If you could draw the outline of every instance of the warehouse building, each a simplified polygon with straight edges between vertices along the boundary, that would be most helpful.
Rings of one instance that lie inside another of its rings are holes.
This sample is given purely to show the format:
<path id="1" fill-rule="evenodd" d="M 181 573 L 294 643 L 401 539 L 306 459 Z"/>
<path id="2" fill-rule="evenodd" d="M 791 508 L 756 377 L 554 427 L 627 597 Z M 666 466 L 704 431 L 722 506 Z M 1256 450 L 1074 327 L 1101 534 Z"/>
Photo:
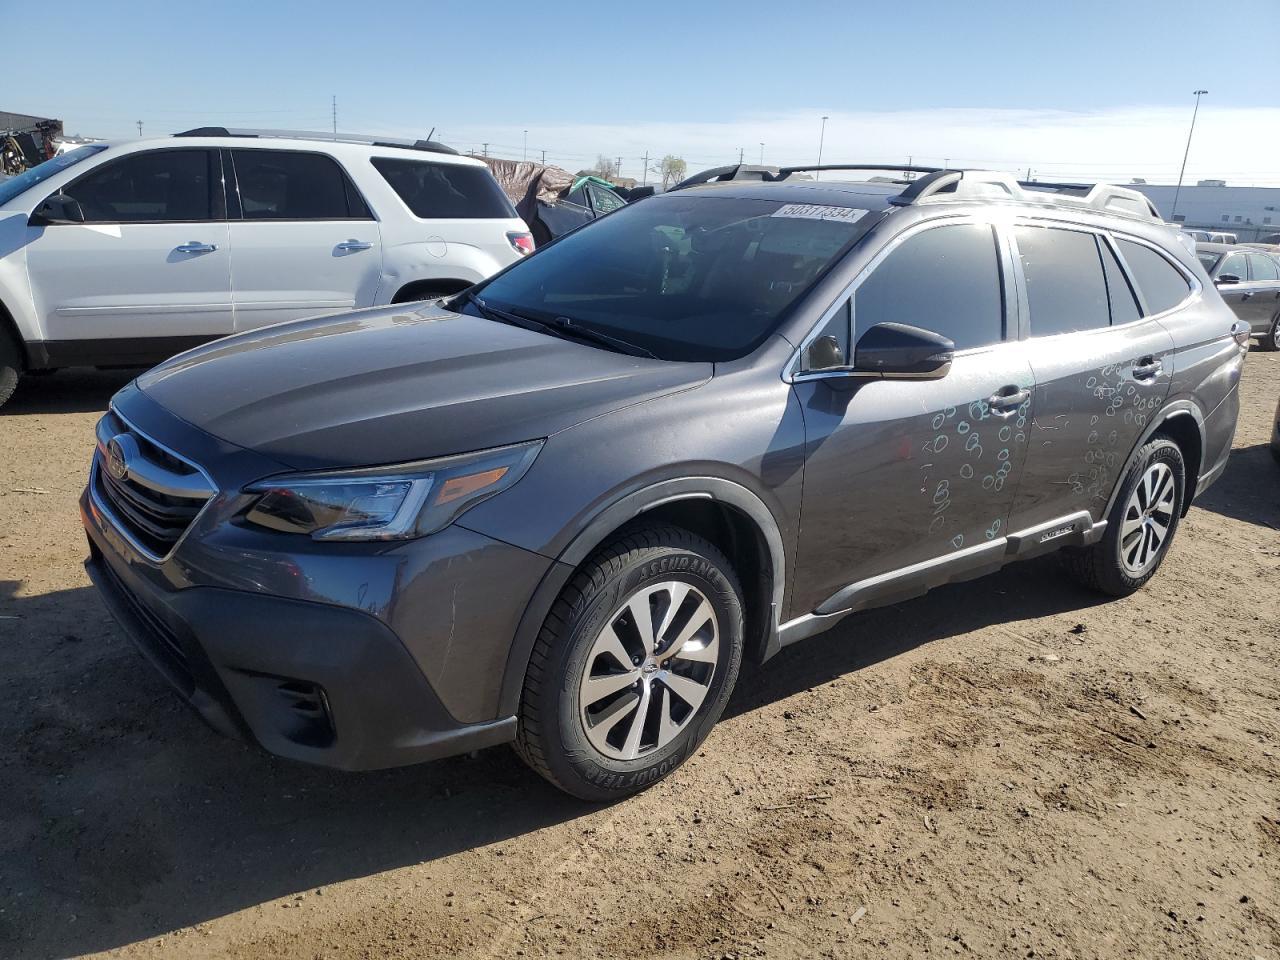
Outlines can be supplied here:
<path id="1" fill-rule="evenodd" d="M 1128 185 L 1148 196 L 1165 219 L 1188 227 L 1235 233 L 1242 242 L 1254 241 L 1263 236 L 1280 233 L 1280 187 L 1256 187 L 1230 186 L 1220 180 L 1202 180 L 1194 185 L 1183 184 L 1179 193 L 1175 185 L 1153 185 L 1139 182 Z M 1177 192 L 1177 209 L 1173 208 Z"/>

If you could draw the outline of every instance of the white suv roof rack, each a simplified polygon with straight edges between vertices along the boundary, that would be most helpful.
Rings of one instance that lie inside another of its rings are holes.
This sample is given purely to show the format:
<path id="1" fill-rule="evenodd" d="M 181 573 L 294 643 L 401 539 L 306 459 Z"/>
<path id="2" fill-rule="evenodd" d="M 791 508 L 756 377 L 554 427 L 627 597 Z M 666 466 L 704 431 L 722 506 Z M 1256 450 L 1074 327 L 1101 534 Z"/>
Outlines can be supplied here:
<path id="1" fill-rule="evenodd" d="M 431 134 L 425 139 L 416 140 L 342 133 L 235 128 L 215 126 L 206 126 L 175 133 L 173 137 L 214 137 L 279 138 L 361 144 L 373 146 L 398 148 L 457 155 L 458 151 L 442 143 L 430 139 Z"/>
<path id="2" fill-rule="evenodd" d="M 1150 199 L 1137 190 L 1104 183 L 1091 184 L 1048 183 L 1020 181 L 1010 174 L 996 171 L 966 170 L 941 170 L 915 181 L 899 196 L 890 201 L 897 205 L 908 205 L 944 194 L 946 198 L 983 197 L 1000 197 L 1028 202 L 1043 202 L 1090 208 L 1102 212 L 1161 222 L 1162 218 Z"/>

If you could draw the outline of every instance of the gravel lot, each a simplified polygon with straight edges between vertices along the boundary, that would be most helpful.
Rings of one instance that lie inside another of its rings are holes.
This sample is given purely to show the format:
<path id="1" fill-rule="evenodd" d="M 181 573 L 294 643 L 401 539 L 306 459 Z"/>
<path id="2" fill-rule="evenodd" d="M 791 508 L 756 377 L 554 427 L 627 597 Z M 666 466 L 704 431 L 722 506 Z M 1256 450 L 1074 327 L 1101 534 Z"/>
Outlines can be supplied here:
<path id="1" fill-rule="evenodd" d="M 1109 603 L 1070 584 L 1049 557 L 903 605 L 859 615 L 744 675 L 725 719 L 686 768 L 640 797 L 602 809 L 557 794 L 503 748 L 423 767 L 351 776 L 279 761 L 209 732 L 135 653 L 87 584 L 77 510 L 95 419 L 127 374 L 72 372 L 27 381 L 0 422 L 0 957 L 60 957 L 106 951 L 122 957 L 877 957 L 1280 957 L 1280 471 L 1264 444 L 1280 384 L 1280 354 L 1255 353 L 1245 366 L 1241 424 L 1227 475 L 1191 512 L 1160 575 L 1138 596 Z"/>

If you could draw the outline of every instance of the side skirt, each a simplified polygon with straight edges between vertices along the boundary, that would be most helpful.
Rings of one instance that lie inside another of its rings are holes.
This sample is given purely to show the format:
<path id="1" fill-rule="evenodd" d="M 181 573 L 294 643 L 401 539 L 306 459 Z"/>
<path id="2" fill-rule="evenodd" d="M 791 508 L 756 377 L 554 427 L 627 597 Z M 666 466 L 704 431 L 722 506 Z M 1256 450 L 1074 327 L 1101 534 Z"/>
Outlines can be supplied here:
<path id="1" fill-rule="evenodd" d="M 944 584 L 972 579 L 994 572 L 1010 562 L 1047 553 L 1065 546 L 1085 546 L 1095 542 L 1105 533 L 1106 521 L 1095 522 L 1086 510 L 992 540 L 992 541 L 850 584 L 840 590 L 811 613 L 794 619 L 779 628 L 780 645 L 785 646 L 824 631 L 855 611 L 887 605 L 918 596 Z"/>

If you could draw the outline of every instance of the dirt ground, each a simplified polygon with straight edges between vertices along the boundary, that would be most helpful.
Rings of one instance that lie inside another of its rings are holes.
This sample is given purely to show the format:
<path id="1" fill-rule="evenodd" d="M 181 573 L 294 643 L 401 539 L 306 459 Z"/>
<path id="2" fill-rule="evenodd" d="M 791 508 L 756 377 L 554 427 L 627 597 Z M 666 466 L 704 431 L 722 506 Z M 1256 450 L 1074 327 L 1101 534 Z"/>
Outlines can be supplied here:
<path id="1" fill-rule="evenodd" d="M 689 765 L 645 794 L 611 807 L 590 807 L 557 794 L 503 749 L 420 767 L 353 776 L 281 762 L 214 734 L 181 704 L 111 622 L 85 578 L 77 506 L 97 414 L 127 375 L 72 372 L 26 382 L 0 423 L 0 957 L 118 956 L 283 958 L 466 957 L 1208 957 L 1280 959 L 1280 471 L 1264 444 L 1280 384 L 1280 355 L 1254 352 L 1245 369 L 1240 427 L 1227 475 L 1192 509 L 1159 576 L 1135 597 L 1109 603 L 1070 584 L 1050 557 L 853 619 L 745 674 L 724 720 Z"/>

